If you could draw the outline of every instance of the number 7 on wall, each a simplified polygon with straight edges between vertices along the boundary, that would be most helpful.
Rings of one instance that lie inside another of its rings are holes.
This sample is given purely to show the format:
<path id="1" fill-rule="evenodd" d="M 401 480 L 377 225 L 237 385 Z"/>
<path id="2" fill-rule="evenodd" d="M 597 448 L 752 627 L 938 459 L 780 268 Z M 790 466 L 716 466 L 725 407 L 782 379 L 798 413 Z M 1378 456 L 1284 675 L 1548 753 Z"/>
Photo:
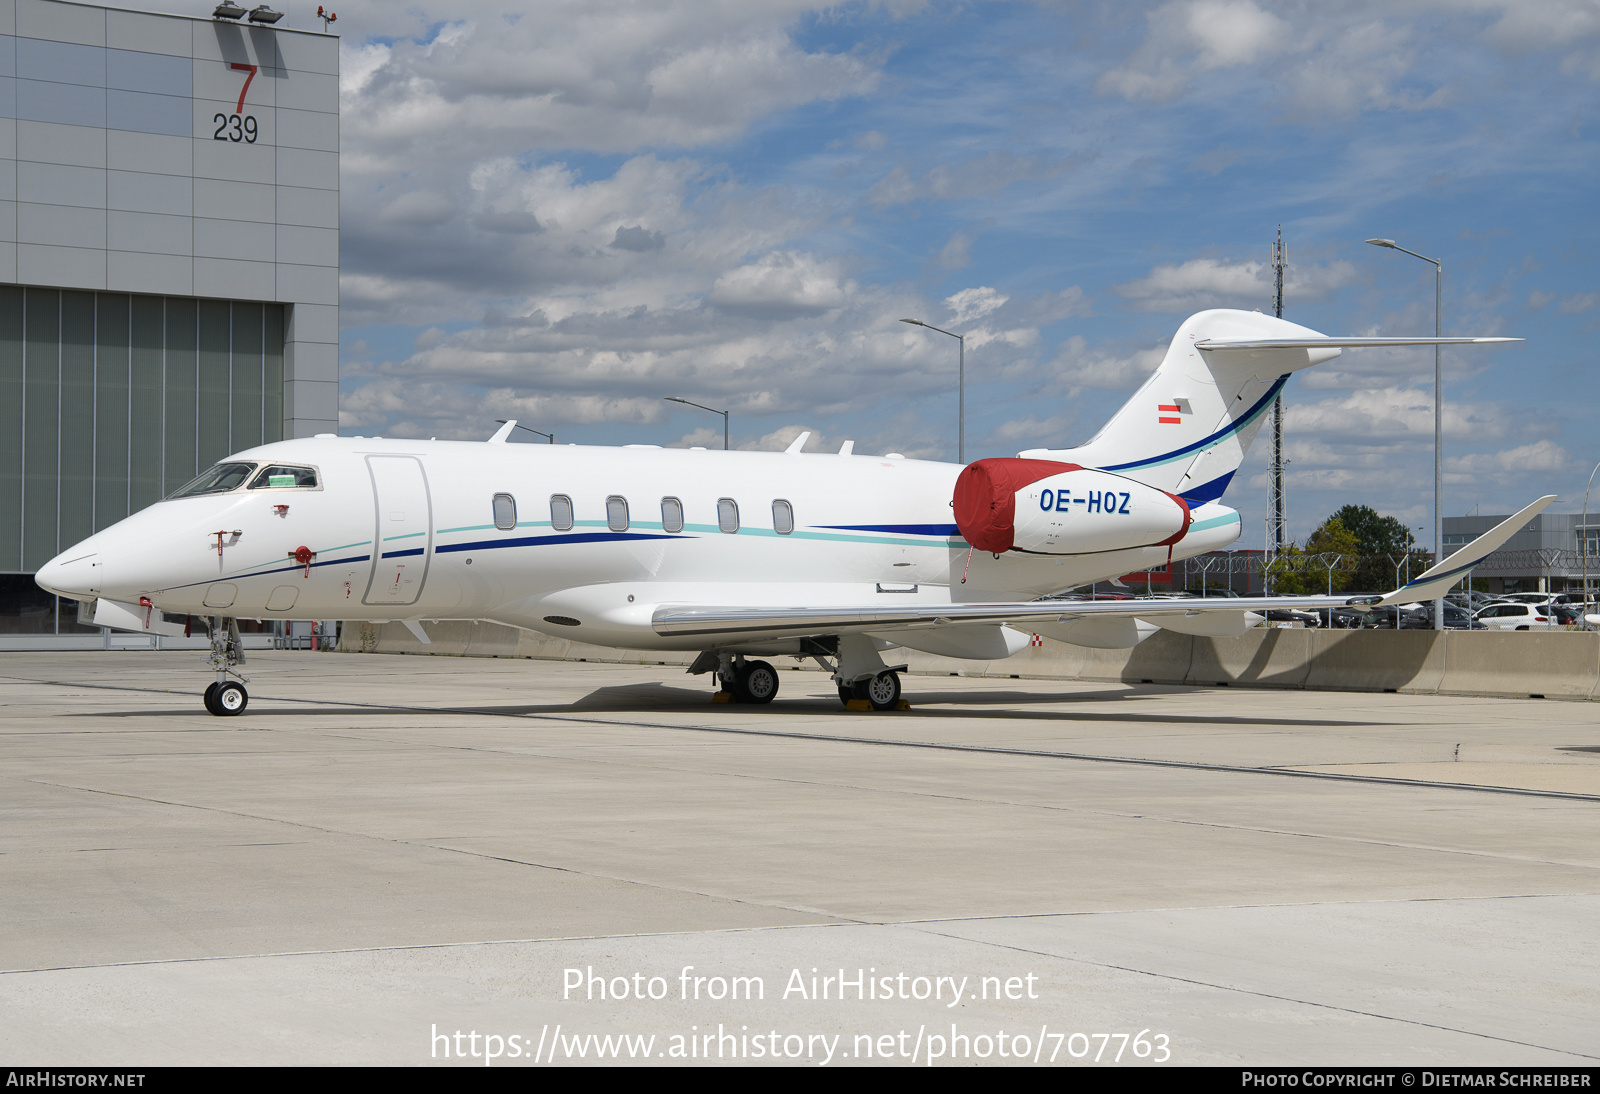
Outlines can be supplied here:
<path id="1" fill-rule="evenodd" d="M 247 73 L 244 84 L 241 90 L 235 113 L 242 114 L 245 98 L 251 84 L 258 70 L 259 66 L 235 62 L 230 64 L 230 69 Z"/>

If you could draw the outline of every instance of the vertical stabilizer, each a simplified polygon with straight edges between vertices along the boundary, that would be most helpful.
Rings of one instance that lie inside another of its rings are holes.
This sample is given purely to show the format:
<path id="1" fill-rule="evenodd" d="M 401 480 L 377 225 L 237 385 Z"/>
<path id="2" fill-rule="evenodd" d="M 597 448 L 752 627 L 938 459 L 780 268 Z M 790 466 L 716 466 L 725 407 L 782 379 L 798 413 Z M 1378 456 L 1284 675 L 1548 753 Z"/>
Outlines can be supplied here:
<path id="1" fill-rule="evenodd" d="M 1116 472 L 1179 496 L 1194 506 L 1221 498 L 1289 374 L 1340 355 L 1334 346 L 1230 349 L 1198 349 L 1196 342 L 1257 342 L 1265 340 L 1317 340 L 1325 337 L 1302 326 L 1256 312 L 1213 310 L 1195 314 L 1181 326 L 1158 369 L 1093 439 L 1078 447 L 1064 450 L 1036 449 L 1018 454 L 1025 458 L 1057 460 Z"/>

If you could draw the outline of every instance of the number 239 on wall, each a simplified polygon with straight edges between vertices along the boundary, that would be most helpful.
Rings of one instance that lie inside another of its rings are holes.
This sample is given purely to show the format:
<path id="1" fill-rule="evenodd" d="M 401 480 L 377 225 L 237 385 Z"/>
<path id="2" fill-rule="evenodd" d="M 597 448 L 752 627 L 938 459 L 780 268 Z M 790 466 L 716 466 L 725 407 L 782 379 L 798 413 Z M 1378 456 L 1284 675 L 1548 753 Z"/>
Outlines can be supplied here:
<path id="1" fill-rule="evenodd" d="M 258 66 L 234 62 L 229 65 L 231 69 L 247 73 L 241 89 L 236 109 L 232 114 L 216 113 L 213 118 L 214 130 L 213 139 L 220 141 L 255 143 L 258 135 L 258 124 L 254 115 L 244 115 L 244 101 L 253 80 L 258 71 Z"/>

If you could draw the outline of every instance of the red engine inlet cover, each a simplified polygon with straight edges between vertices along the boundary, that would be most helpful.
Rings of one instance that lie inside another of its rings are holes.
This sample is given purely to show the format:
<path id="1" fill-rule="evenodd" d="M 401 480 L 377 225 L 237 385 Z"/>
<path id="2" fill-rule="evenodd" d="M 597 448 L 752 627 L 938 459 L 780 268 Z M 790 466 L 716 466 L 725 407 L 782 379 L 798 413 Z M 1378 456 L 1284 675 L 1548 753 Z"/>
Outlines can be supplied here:
<path id="1" fill-rule="evenodd" d="M 1054 461 L 1012 458 L 989 458 L 974 462 L 961 472 L 954 489 L 954 513 L 957 526 L 964 539 L 976 549 L 998 554 L 1008 551 L 1014 546 L 1015 496 L 1019 490 L 1033 482 L 1068 471 L 1081 470 L 1079 465 Z"/>

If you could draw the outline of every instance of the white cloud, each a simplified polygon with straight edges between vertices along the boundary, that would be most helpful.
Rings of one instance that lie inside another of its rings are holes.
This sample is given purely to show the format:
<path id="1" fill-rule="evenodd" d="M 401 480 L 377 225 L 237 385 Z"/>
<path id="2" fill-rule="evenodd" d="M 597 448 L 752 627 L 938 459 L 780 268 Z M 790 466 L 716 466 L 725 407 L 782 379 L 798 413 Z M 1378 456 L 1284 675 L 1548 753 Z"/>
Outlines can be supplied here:
<path id="1" fill-rule="evenodd" d="M 1114 291 L 1126 299 L 1133 310 L 1148 312 L 1191 312 L 1205 308 L 1231 306 L 1263 308 L 1273 302 L 1272 268 L 1267 262 L 1233 262 L 1206 258 L 1192 259 L 1178 265 L 1157 265 L 1147 277 L 1116 286 Z M 1285 270 L 1285 293 L 1297 299 L 1315 299 L 1357 279 L 1356 269 L 1350 262 L 1340 261 L 1324 265 L 1287 264 Z"/>
<path id="2" fill-rule="evenodd" d="M 1476 453 L 1446 458 L 1443 465 L 1454 481 L 1463 482 L 1482 477 L 1487 477 L 1500 481 L 1512 480 L 1531 472 L 1557 473 L 1572 471 L 1574 461 L 1570 454 L 1558 444 L 1548 439 L 1541 440 L 1493 453 Z"/>
<path id="3" fill-rule="evenodd" d="M 1432 442 L 1434 405 L 1432 390 L 1392 388 L 1356 390 L 1333 398 L 1307 402 L 1298 401 L 1292 388 L 1285 398 L 1285 431 L 1295 435 L 1318 434 L 1377 443 L 1394 443 L 1407 438 L 1425 438 Z M 1443 429 L 1446 439 L 1479 441 L 1505 435 L 1509 428 L 1502 409 L 1493 404 L 1463 404 L 1445 400 Z"/>
<path id="4" fill-rule="evenodd" d="M 727 272 L 715 281 L 708 301 L 722 311 L 758 319 L 781 320 L 817 316 L 843 305 L 853 284 L 841 282 L 836 264 L 817 260 L 814 256 L 792 252 L 772 252 L 758 261 Z"/>
<path id="5" fill-rule="evenodd" d="M 471 162 L 497 148 L 538 146 L 627 153 L 649 148 L 692 147 L 738 137 L 755 121 L 777 110 L 869 92 L 879 79 L 873 62 L 853 55 L 803 50 L 788 33 L 796 16 L 824 5 L 801 3 L 636 4 L 620 0 L 555 0 L 526 8 L 514 19 L 503 18 L 500 5 L 461 0 L 447 9 L 453 21 L 434 31 L 428 25 L 439 9 L 401 11 L 367 0 L 342 6 L 344 135 L 360 157 L 383 159 L 411 156 L 420 142 L 451 163 Z M 356 44 L 371 30 L 388 39 L 413 19 L 399 37 L 385 44 Z"/>
<path id="6" fill-rule="evenodd" d="M 1117 94 L 1130 100 L 1168 101 L 1184 91 L 1195 74 L 1249 64 L 1283 49 L 1289 37 L 1289 24 L 1246 0 L 1188 0 L 1164 5 L 1147 15 L 1148 32 L 1144 42 L 1124 63 L 1104 73 L 1095 87 L 1101 94 Z"/>
<path id="7" fill-rule="evenodd" d="M 980 286 L 961 290 L 945 299 L 945 304 L 953 314 L 952 324 L 959 326 L 968 325 L 988 315 L 1005 304 L 1010 298 L 990 287 Z"/>
<path id="8" fill-rule="evenodd" d="M 1131 353 L 1120 353 L 1105 347 L 1090 348 L 1084 338 L 1074 335 L 1062 344 L 1056 357 L 1045 369 L 1055 380 L 1064 382 L 1070 390 L 1089 388 L 1113 390 L 1131 390 L 1143 383 L 1161 363 L 1167 348 L 1166 343 L 1137 350 Z"/>

